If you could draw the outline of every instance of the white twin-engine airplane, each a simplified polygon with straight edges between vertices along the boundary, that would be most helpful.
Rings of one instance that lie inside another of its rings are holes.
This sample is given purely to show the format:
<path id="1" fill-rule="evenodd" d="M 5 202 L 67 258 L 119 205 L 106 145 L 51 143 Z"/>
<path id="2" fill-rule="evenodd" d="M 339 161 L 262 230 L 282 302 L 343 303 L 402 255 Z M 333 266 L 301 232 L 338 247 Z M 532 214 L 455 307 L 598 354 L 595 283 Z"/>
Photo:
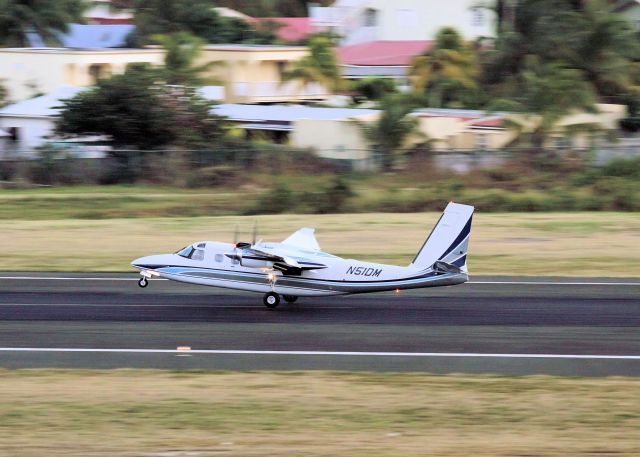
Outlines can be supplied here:
<path id="1" fill-rule="evenodd" d="M 473 212 L 474 207 L 461 204 L 449 203 L 437 224 L 410 265 L 406 267 L 371 263 L 341 258 L 321 251 L 312 228 L 302 228 L 280 243 L 255 242 L 247 243 L 198 242 L 172 254 L 153 255 L 134 260 L 131 265 L 139 270 L 142 277 L 138 283 L 140 287 L 147 287 L 149 278 L 159 277 L 194 284 L 264 293 L 263 303 L 270 308 L 275 308 L 280 302 L 280 295 L 289 303 L 295 302 L 299 296 L 321 296 L 377 292 L 462 284 L 468 280 L 466 261 Z"/>

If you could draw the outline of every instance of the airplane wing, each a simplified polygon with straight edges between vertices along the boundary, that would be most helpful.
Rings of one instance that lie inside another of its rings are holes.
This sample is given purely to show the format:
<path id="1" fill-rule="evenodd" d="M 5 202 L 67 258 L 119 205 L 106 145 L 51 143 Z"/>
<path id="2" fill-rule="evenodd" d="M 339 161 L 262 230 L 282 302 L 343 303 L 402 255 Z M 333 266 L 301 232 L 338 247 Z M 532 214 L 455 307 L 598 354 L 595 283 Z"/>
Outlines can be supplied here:
<path id="1" fill-rule="evenodd" d="M 285 254 L 281 254 L 276 251 L 268 252 L 253 247 L 242 249 L 241 254 L 225 254 L 230 258 L 234 258 L 241 261 L 242 257 L 260 261 L 273 262 L 273 267 L 285 273 L 294 274 L 299 274 L 305 270 L 323 269 L 328 267 L 326 265 L 304 258 L 299 257 L 293 258 Z"/>
<path id="2" fill-rule="evenodd" d="M 286 273 L 298 273 L 305 270 L 323 269 L 328 267 L 323 264 L 305 258 L 297 257 L 295 259 L 287 255 L 281 255 L 275 249 L 271 252 L 266 252 L 252 247 L 253 252 L 257 253 L 274 262 L 274 268 L 275 268 Z"/>
<path id="3" fill-rule="evenodd" d="M 315 229 L 311 228 L 302 228 L 291 235 L 286 239 L 282 243 L 296 248 L 308 250 L 317 251 L 321 249 L 314 235 Z"/>

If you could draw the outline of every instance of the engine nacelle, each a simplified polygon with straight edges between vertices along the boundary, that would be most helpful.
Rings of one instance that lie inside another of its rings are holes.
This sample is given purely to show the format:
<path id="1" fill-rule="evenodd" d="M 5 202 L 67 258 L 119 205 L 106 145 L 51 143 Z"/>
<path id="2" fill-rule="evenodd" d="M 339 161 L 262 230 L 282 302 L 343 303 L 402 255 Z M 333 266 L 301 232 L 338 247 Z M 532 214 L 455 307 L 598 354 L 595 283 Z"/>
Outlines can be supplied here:
<path id="1" fill-rule="evenodd" d="M 261 268 L 272 269 L 273 267 L 273 261 L 260 260 L 248 258 L 240 257 L 240 264 L 244 267 L 254 268 L 258 268 L 263 269 Z"/>

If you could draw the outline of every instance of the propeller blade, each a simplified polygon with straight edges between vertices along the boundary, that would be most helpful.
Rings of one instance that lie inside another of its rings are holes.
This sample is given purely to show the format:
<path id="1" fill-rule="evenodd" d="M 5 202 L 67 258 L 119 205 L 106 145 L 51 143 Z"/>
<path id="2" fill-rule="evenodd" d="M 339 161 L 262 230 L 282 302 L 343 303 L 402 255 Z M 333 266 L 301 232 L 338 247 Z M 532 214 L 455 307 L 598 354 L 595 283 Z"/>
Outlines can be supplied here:
<path id="1" fill-rule="evenodd" d="M 237 245 L 238 241 L 238 226 L 236 223 L 234 231 L 233 245 Z"/>
<path id="2" fill-rule="evenodd" d="M 255 245 L 257 240 L 258 230 L 258 221 L 256 220 L 254 221 L 253 232 L 252 241 L 252 245 Z"/>

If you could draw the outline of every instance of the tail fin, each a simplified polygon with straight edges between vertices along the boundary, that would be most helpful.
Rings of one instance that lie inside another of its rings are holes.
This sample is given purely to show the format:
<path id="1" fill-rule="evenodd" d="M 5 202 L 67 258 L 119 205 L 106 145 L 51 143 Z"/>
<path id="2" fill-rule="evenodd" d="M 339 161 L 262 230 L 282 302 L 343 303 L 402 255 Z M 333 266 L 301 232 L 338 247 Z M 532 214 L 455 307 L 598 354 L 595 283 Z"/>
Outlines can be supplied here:
<path id="1" fill-rule="evenodd" d="M 468 245 L 474 207 L 450 202 L 420 250 L 412 262 L 410 267 L 427 268 L 432 267 L 437 260 L 458 267 L 463 272 L 467 272 L 466 263 Z"/>

